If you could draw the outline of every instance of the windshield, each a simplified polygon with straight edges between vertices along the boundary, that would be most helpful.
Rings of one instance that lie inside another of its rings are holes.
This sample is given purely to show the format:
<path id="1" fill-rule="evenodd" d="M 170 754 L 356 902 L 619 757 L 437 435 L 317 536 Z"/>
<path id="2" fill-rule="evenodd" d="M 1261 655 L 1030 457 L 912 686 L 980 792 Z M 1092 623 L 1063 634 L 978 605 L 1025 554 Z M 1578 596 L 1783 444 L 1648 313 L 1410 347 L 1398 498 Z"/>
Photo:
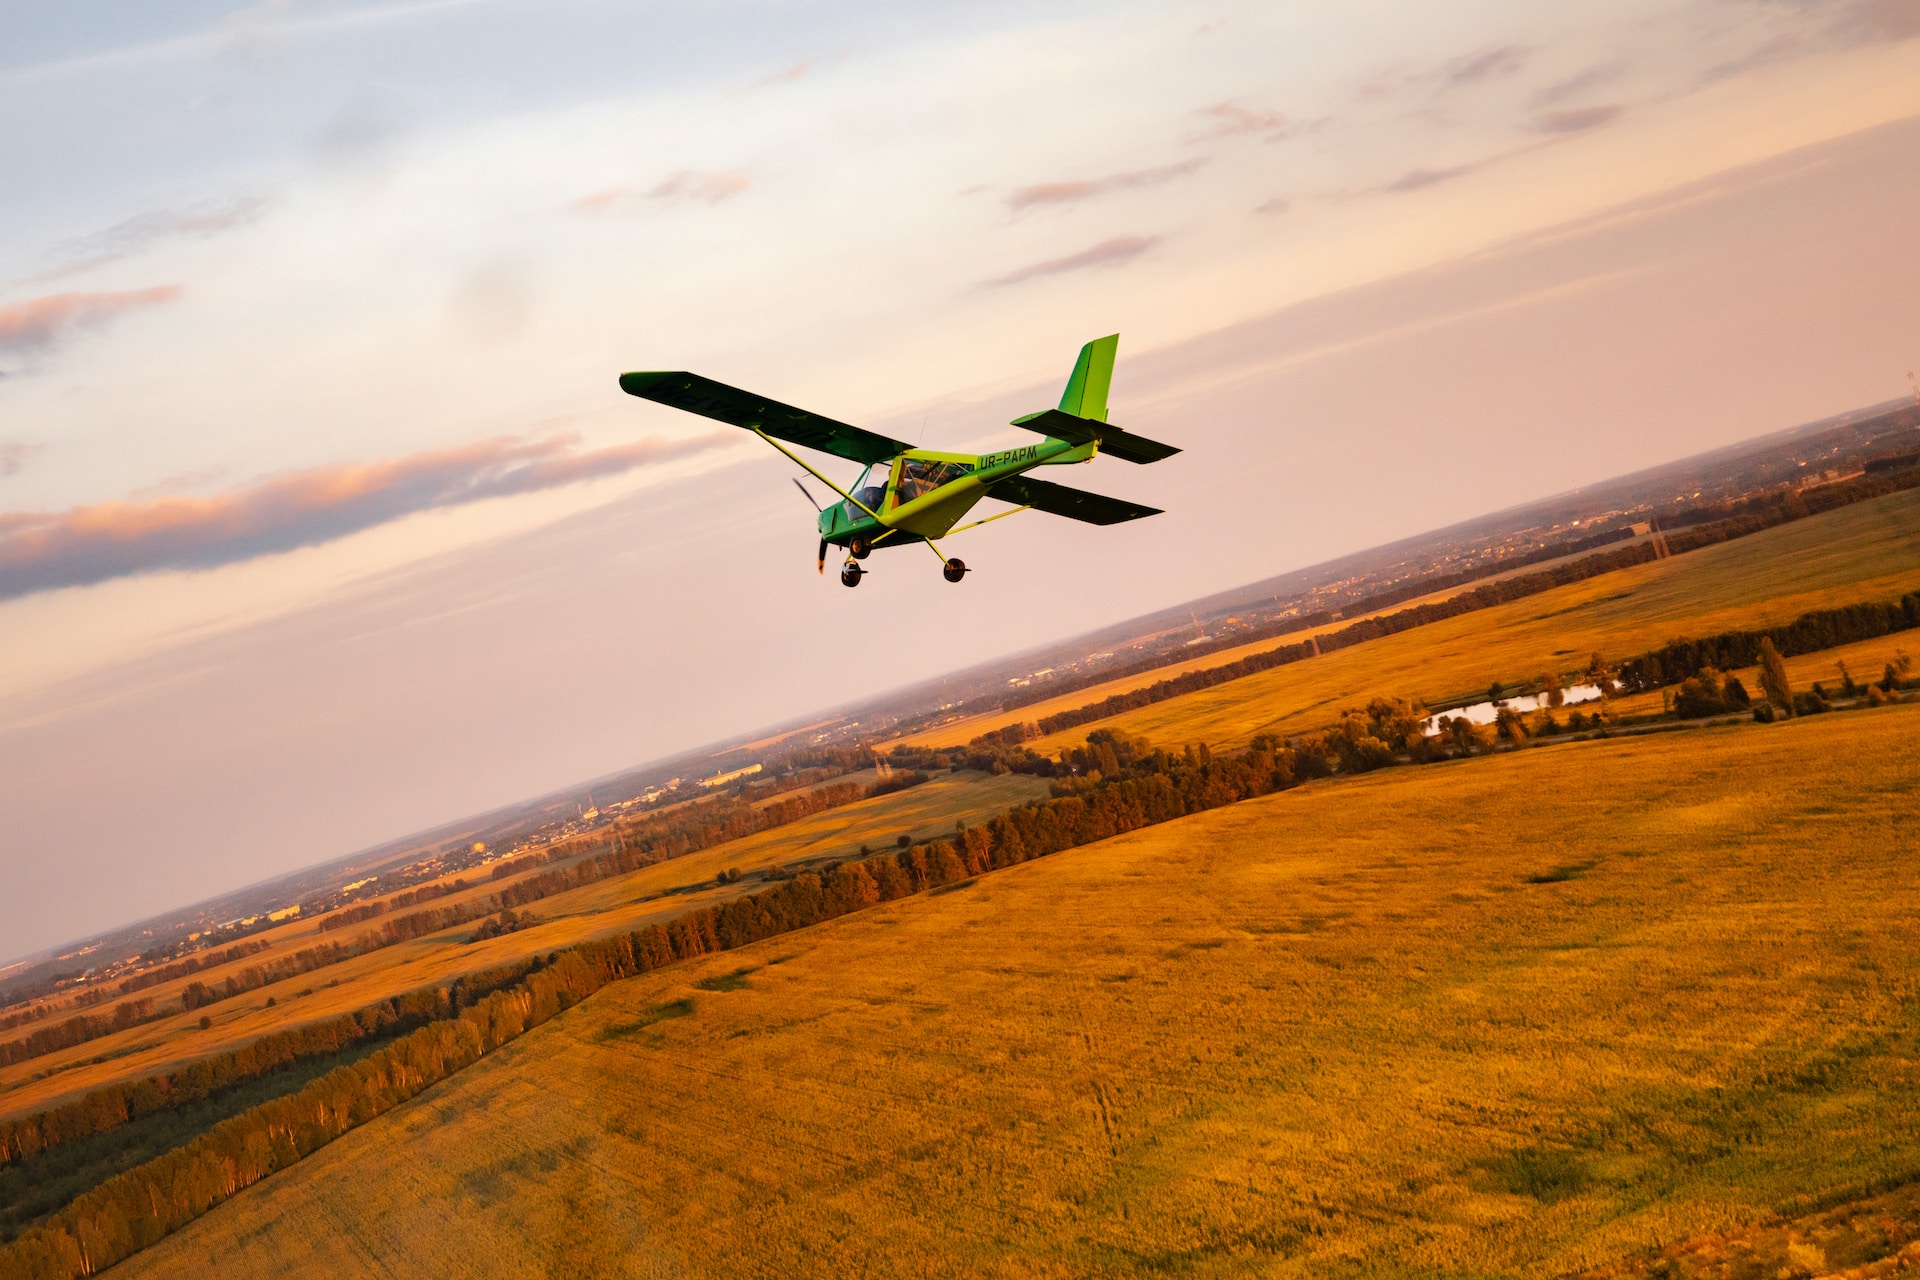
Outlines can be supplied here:
<path id="1" fill-rule="evenodd" d="M 850 491 L 856 501 L 841 503 L 849 520 L 856 520 L 864 517 L 867 513 L 861 510 L 861 505 L 875 513 L 881 509 L 892 465 L 890 461 L 870 464 L 863 472 Z"/>

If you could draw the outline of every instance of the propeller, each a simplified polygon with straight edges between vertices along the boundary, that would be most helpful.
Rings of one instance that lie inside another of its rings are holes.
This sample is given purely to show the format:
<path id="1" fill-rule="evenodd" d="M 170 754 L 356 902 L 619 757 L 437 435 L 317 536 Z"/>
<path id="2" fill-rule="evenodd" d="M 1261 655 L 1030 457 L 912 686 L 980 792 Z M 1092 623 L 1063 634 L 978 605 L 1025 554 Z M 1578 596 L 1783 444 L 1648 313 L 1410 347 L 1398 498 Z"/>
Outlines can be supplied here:
<path id="1" fill-rule="evenodd" d="M 819 541 L 817 557 L 817 572 L 823 574 L 828 544 L 827 539 L 823 538 Z M 805 488 L 797 477 L 793 477 L 793 481 L 802 494 L 818 512 L 823 510 L 820 505 Z"/>

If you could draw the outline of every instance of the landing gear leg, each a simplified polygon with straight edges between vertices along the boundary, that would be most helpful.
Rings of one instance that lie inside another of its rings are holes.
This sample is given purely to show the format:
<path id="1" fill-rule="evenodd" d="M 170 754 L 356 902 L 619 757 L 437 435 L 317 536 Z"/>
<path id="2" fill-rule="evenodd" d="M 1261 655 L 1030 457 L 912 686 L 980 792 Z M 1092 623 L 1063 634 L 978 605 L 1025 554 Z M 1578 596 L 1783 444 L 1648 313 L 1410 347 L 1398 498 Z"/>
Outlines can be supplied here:
<path id="1" fill-rule="evenodd" d="M 840 572 L 840 580 L 844 586 L 851 588 L 858 586 L 866 571 L 855 560 L 849 560 L 844 563 Z"/>
<path id="2" fill-rule="evenodd" d="M 943 576 L 949 583 L 959 583 L 967 572 L 964 562 L 956 558 L 950 558 L 945 561 L 943 569 Z"/>

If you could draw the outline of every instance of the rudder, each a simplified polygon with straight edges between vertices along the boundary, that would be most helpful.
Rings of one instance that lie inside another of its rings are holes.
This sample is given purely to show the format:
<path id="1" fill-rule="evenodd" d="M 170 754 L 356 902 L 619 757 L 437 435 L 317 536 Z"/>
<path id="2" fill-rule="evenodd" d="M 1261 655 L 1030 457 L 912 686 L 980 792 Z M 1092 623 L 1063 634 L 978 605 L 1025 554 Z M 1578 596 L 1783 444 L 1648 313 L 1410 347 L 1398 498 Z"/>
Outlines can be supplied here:
<path id="1" fill-rule="evenodd" d="M 1117 351 L 1118 333 L 1090 341 L 1081 350 L 1060 401 L 1059 410 L 1080 418 L 1103 422 L 1107 420 L 1107 402 Z"/>

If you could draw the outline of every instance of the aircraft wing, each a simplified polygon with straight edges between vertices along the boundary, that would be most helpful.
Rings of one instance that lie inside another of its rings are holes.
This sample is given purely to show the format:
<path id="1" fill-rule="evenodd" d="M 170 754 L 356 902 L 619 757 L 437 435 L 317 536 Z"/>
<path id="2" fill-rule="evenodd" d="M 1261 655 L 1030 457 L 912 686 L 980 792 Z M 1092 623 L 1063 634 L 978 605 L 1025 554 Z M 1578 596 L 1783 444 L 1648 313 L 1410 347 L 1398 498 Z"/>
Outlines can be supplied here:
<path id="1" fill-rule="evenodd" d="M 1161 513 L 1159 509 L 1022 476 L 1016 476 L 991 485 L 987 491 L 988 496 L 1045 512 L 1098 525 L 1110 525 Z"/>
<path id="2" fill-rule="evenodd" d="M 682 371 L 629 372 L 620 376 L 620 387 L 629 394 L 748 429 L 757 429 L 769 436 L 865 464 L 889 460 L 912 447 L 903 442 Z"/>

